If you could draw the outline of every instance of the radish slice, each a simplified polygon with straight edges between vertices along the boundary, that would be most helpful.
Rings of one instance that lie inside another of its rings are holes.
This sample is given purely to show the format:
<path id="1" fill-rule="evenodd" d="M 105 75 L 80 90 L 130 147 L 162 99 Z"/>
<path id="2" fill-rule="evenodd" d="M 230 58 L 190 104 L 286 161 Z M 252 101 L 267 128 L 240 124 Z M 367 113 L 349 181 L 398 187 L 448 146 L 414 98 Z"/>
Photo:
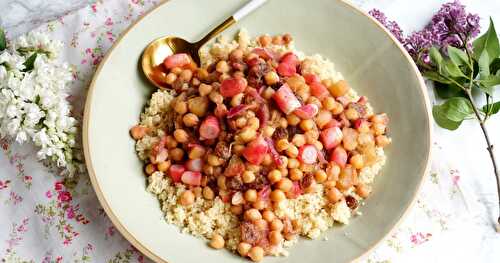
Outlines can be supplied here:
<path id="1" fill-rule="evenodd" d="M 221 83 L 220 90 L 220 94 L 224 97 L 232 97 L 238 94 L 243 92 L 247 86 L 247 83 L 245 79 L 241 78 L 228 78 L 230 79 L 226 79 Z"/>
<path id="2" fill-rule="evenodd" d="M 184 173 L 186 169 L 185 168 L 183 165 L 175 164 L 174 164 L 170 166 L 169 171 L 169 175 L 173 182 L 176 183 L 181 181 L 182 174 Z"/>
<path id="3" fill-rule="evenodd" d="M 190 64 L 191 63 L 191 59 L 189 55 L 185 53 L 178 53 L 180 54 L 176 54 L 166 57 L 163 63 L 164 65 L 167 69 L 171 69 L 177 67 L 182 67 Z"/>
<path id="4" fill-rule="evenodd" d="M 266 137 L 265 140 L 266 141 L 269 148 L 269 153 L 270 153 L 273 160 L 275 162 L 276 166 L 280 166 L 283 164 L 283 160 L 280 158 L 280 154 L 277 151 L 275 147 L 274 142 L 272 139 Z"/>
<path id="5" fill-rule="evenodd" d="M 227 118 L 232 118 L 245 112 L 245 111 L 251 106 L 242 104 L 235 107 L 231 108 L 227 114 Z"/>
<path id="6" fill-rule="evenodd" d="M 327 89 L 322 83 L 318 82 L 314 82 L 310 84 L 309 83 L 311 94 L 314 96 L 320 99 L 321 99 L 329 95 L 329 91 Z"/>
<path id="7" fill-rule="evenodd" d="M 197 186 L 201 185 L 201 181 L 202 175 L 200 172 L 192 171 L 186 171 L 182 174 L 181 181 L 184 183 L 188 185 Z"/>
<path id="8" fill-rule="evenodd" d="M 320 134 L 321 141 L 324 147 L 328 150 L 333 148 L 340 144 L 343 138 L 343 136 L 342 132 L 339 127 L 332 127 L 322 131 Z"/>
<path id="9" fill-rule="evenodd" d="M 288 52 L 283 55 L 280 60 L 280 63 L 283 63 L 288 64 L 294 67 L 296 67 L 299 63 L 300 62 L 298 58 L 294 53 L 290 52 Z"/>
<path id="10" fill-rule="evenodd" d="M 220 132 L 220 128 L 218 119 L 216 117 L 212 116 L 207 116 L 200 126 L 199 130 L 200 138 L 202 140 L 209 139 L 213 139 L 217 138 Z"/>
<path id="11" fill-rule="evenodd" d="M 243 155 L 247 160 L 249 162 L 253 164 L 258 165 L 264 160 L 265 156 L 265 155 L 268 151 L 268 145 L 264 139 L 262 138 L 264 137 L 258 137 L 258 138 L 249 143 L 243 151 Z"/>
<path id="12" fill-rule="evenodd" d="M 280 76 L 285 77 L 290 77 L 296 74 L 296 66 L 286 63 L 280 63 L 277 68 L 277 71 Z"/>
<path id="13" fill-rule="evenodd" d="M 320 82 L 320 78 L 316 75 L 311 73 L 307 73 L 303 75 L 304 78 L 306 82 L 306 84 L 310 85 L 310 84 L 314 83 L 318 83 Z"/>
<path id="14" fill-rule="evenodd" d="M 319 109 L 317 105 L 315 104 L 308 104 L 303 106 L 302 106 L 295 110 L 294 113 L 296 115 L 300 118 L 303 119 L 310 119 L 314 117 L 319 111 Z"/>
<path id="15" fill-rule="evenodd" d="M 186 168 L 190 171 L 200 172 L 202 171 L 203 163 L 202 159 L 190 159 L 192 160 L 188 160 L 185 165 L 186 165 Z"/>
<path id="16" fill-rule="evenodd" d="M 274 99 L 278 106 L 284 113 L 288 115 L 289 114 L 298 108 L 302 105 L 293 92 L 287 84 L 283 84 L 273 95 L 273 99 Z"/>
<path id="17" fill-rule="evenodd" d="M 315 146 L 313 145 L 304 145 L 299 148 L 299 153 L 298 158 L 302 163 L 309 164 L 313 164 L 317 162 L 318 156 L 318 152 Z"/>
<path id="18" fill-rule="evenodd" d="M 330 161 L 332 161 L 339 165 L 342 168 L 344 168 L 347 162 L 347 158 L 348 158 L 346 150 L 343 147 L 339 146 L 338 146 L 331 152 Z"/>

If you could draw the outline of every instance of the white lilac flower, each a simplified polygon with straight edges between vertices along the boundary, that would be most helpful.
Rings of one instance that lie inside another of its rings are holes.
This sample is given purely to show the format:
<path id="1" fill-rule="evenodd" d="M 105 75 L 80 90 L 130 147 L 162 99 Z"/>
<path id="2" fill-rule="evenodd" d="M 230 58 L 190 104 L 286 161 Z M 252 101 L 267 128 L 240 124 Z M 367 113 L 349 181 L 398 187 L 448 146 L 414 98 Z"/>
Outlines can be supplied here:
<path id="1" fill-rule="evenodd" d="M 35 32 L 20 37 L 12 42 L 11 46 L 7 50 L 0 52 L 0 137 L 8 136 L 14 139 L 20 144 L 30 140 L 41 149 L 37 153 L 38 158 L 52 160 L 57 166 L 65 168 L 67 174 L 72 175 L 76 172 L 84 170 L 81 162 L 73 152 L 73 148 L 76 147 L 75 137 L 77 121 L 71 115 L 71 107 L 66 99 L 66 92 L 72 79 L 72 74 L 68 64 L 57 61 L 57 59 L 63 43 L 51 40 L 47 34 Z M 27 59 L 35 53 L 37 54 L 32 68 L 26 69 L 24 65 Z"/>

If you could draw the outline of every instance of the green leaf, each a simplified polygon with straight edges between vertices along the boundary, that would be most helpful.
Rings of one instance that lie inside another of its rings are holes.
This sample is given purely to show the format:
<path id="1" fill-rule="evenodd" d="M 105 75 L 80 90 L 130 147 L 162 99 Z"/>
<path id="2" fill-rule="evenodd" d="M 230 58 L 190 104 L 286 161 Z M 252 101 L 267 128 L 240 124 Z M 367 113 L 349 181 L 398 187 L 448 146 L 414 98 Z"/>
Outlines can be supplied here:
<path id="1" fill-rule="evenodd" d="M 3 29 L 1 27 L 0 29 L 0 51 L 1 51 L 5 50 L 7 46 L 5 33 Z"/>
<path id="2" fill-rule="evenodd" d="M 496 32 L 493 21 L 490 17 L 490 23 L 488 31 L 480 37 L 476 39 L 473 43 L 474 56 L 478 60 L 485 50 L 489 56 L 489 64 L 494 58 L 498 58 L 500 55 L 500 44 Z"/>
<path id="3" fill-rule="evenodd" d="M 488 109 L 489 108 L 489 112 L 488 115 L 493 115 L 499 112 L 500 110 L 500 101 L 497 102 L 489 105 L 489 107 L 488 108 L 488 105 L 483 106 L 481 110 L 485 113 L 487 113 Z"/>
<path id="4" fill-rule="evenodd" d="M 500 76 L 494 75 L 490 75 L 485 78 L 478 81 L 481 85 L 479 88 L 491 96 L 493 96 L 494 88 L 495 86 L 500 85 Z"/>
<path id="5" fill-rule="evenodd" d="M 451 59 L 447 59 L 445 60 L 444 61 L 444 69 L 447 75 L 448 75 L 454 78 L 466 77 L 458 66 L 458 65 L 454 63 Z"/>
<path id="6" fill-rule="evenodd" d="M 435 47 L 431 47 L 431 48 L 429 51 L 430 58 L 431 60 L 439 70 L 440 74 L 442 71 L 442 64 L 443 58 L 439 50 Z"/>
<path id="7" fill-rule="evenodd" d="M 447 52 L 448 50 L 448 55 L 453 62 L 454 63 L 459 66 L 465 65 L 469 65 L 469 59 L 465 51 L 462 50 L 457 48 L 450 45 L 448 45 Z"/>
<path id="8" fill-rule="evenodd" d="M 488 52 L 485 51 L 484 50 L 480 56 L 478 63 L 480 76 L 480 79 L 484 79 L 488 77 L 490 74 L 490 58 Z"/>
<path id="9" fill-rule="evenodd" d="M 454 97 L 459 97 L 463 96 L 463 92 L 462 89 L 454 84 L 447 84 L 436 82 L 434 84 L 435 92 L 439 98 L 444 99 L 448 99 Z"/>
<path id="10" fill-rule="evenodd" d="M 449 99 L 441 105 L 433 106 L 433 115 L 435 119 L 439 126 L 450 130 L 454 130 L 458 128 L 463 120 L 467 118 L 473 114 L 472 104 L 466 99 L 462 97 L 456 97 Z"/>
<path id="11" fill-rule="evenodd" d="M 424 73 L 423 71 L 423 76 L 426 78 L 435 82 L 447 84 L 451 84 L 452 82 L 449 80 L 443 77 L 438 73 L 433 71 L 425 71 Z"/>
<path id="12" fill-rule="evenodd" d="M 497 75 L 500 73 L 499 71 L 500 69 L 500 58 L 496 58 L 491 62 L 490 67 L 490 74 Z"/>
<path id="13" fill-rule="evenodd" d="M 38 54 L 37 53 L 33 53 L 23 64 L 25 67 L 23 71 L 26 72 L 33 70 L 34 66 L 34 64 L 36 60 Z"/>

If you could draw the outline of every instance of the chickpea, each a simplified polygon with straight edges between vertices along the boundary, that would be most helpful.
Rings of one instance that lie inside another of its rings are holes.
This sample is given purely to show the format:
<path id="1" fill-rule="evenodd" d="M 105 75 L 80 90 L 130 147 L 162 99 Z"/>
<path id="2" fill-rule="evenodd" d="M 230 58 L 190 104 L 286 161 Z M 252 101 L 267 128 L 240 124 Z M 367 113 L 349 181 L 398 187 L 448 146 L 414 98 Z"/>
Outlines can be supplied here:
<path id="1" fill-rule="evenodd" d="M 294 239 L 296 238 L 296 234 L 290 233 L 288 233 L 284 235 L 284 238 L 289 241 Z"/>
<path id="2" fill-rule="evenodd" d="M 255 180 L 255 176 L 254 172 L 247 170 L 243 172 L 242 177 L 242 181 L 245 183 L 251 183 Z"/>
<path id="3" fill-rule="evenodd" d="M 209 187 L 207 186 L 203 188 L 202 194 L 205 199 L 209 200 L 213 200 L 215 196 L 215 195 L 214 191 Z"/>
<path id="4" fill-rule="evenodd" d="M 182 70 L 182 69 L 178 67 L 175 67 L 171 69 L 171 72 L 177 75 L 181 74 Z"/>
<path id="5" fill-rule="evenodd" d="M 246 166 L 247 170 L 252 172 L 257 173 L 260 171 L 261 167 L 259 165 L 247 164 Z"/>
<path id="6" fill-rule="evenodd" d="M 300 166 L 300 162 L 297 159 L 293 158 L 289 158 L 288 161 L 288 166 L 286 166 L 290 169 L 297 168 Z"/>
<path id="7" fill-rule="evenodd" d="M 284 226 L 281 220 L 277 218 L 275 218 L 270 224 L 270 228 L 272 231 L 276 231 L 280 232 L 283 228 Z"/>
<path id="8" fill-rule="evenodd" d="M 186 113 L 188 109 L 187 107 L 187 103 L 184 101 L 177 101 L 174 106 L 174 111 L 177 113 L 182 115 Z"/>
<path id="9" fill-rule="evenodd" d="M 249 221 L 255 221 L 261 219 L 262 219 L 261 213 L 257 209 L 253 208 L 246 210 L 244 214 L 244 218 Z"/>
<path id="10" fill-rule="evenodd" d="M 336 181 L 332 180 L 331 180 L 324 182 L 323 185 L 325 188 L 325 189 L 329 190 L 328 189 L 336 187 Z"/>
<path id="11" fill-rule="evenodd" d="M 297 157 L 299 152 L 297 147 L 293 145 L 291 145 L 287 148 L 286 152 L 287 156 L 291 158 L 295 158 Z"/>
<path id="12" fill-rule="evenodd" d="M 370 195 L 371 191 L 371 187 L 368 186 L 364 184 L 358 184 L 356 187 L 356 192 L 359 196 L 363 198 L 367 198 Z"/>
<path id="13" fill-rule="evenodd" d="M 314 104 L 320 108 L 322 107 L 322 104 L 320 100 L 314 96 L 310 96 L 307 100 L 307 104 Z"/>
<path id="14" fill-rule="evenodd" d="M 280 79 L 279 78 L 278 74 L 274 71 L 269 71 L 269 72 L 265 74 L 264 78 L 267 85 L 273 85 L 279 82 Z"/>
<path id="15" fill-rule="evenodd" d="M 197 125 L 198 125 L 199 121 L 199 117 L 192 113 L 188 113 L 183 116 L 183 122 L 185 126 L 189 127 L 193 127 Z"/>
<path id="16" fill-rule="evenodd" d="M 237 247 L 237 250 L 240 255 L 244 257 L 248 254 L 252 247 L 251 244 L 249 244 L 245 242 L 240 242 Z"/>
<path id="17" fill-rule="evenodd" d="M 272 39 L 272 43 L 275 45 L 283 45 L 283 37 L 279 35 L 275 35 L 277 36 L 273 36 Z"/>
<path id="18" fill-rule="evenodd" d="M 266 47 L 271 44 L 272 40 L 271 36 L 267 35 L 263 35 L 258 38 L 259 43 L 262 47 Z"/>
<path id="19" fill-rule="evenodd" d="M 236 154 L 240 155 L 243 150 L 244 150 L 245 146 L 241 144 L 234 144 L 232 148 L 232 152 L 235 154 Z"/>
<path id="20" fill-rule="evenodd" d="M 295 146 L 299 147 L 303 146 L 306 142 L 305 136 L 302 134 L 295 134 L 293 138 L 292 137 L 292 142 Z"/>
<path id="21" fill-rule="evenodd" d="M 149 175 L 154 174 L 152 173 L 156 172 L 157 169 L 155 165 L 153 164 L 148 164 L 147 166 L 146 164 L 145 171 L 147 175 Z"/>
<path id="22" fill-rule="evenodd" d="M 169 168 L 171 164 L 171 162 L 169 159 L 168 161 L 164 161 L 159 163 L 157 166 L 158 170 L 162 172 L 166 172 Z"/>
<path id="23" fill-rule="evenodd" d="M 270 166 L 273 162 L 273 160 L 270 154 L 268 153 L 267 152 L 264 156 L 264 158 L 261 164 L 265 166 Z"/>
<path id="24" fill-rule="evenodd" d="M 256 130 L 260 127 L 260 122 L 258 118 L 257 117 L 253 117 L 248 119 L 248 123 L 247 124 L 249 128 Z"/>
<path id="25" fill-rule="evenodd" d="M 301 76 L 299 75 L 296 75 L 292 76 L 287 79 L 286 78 L 286 83 L 289 85 L 292 90 L 297 91 L 302 85 L 303 87 L 305 83 L 305 79 Z"/>
<path id="26" fill-rule="evenodd" d="M 169 149 L 177 147 L 178 143 L 173 136 L 169 135 L 166 138 L 166 147 Z"/>
<path id="27" fill-rule="evenodd" d="M 323 110 L 319 112 L 315 119 L 315 121 L 318 127 L 321 129 L 333 119 L 331 111 Z"/>
<path id="28" fill-rule="evenodd" d="M 205 155 L 206 151 L 203 147 L 197 146 L 196 146 L 192 148 L 189 153 L 189 158 L 192 159 L 199 159 Z"/>
<path id="29" fill-rule="evenodd" d="M 231 213 L 233 213 L 235 215 L 241 215 L 243 213 L 243 209 L 242 205 L 232 205 L 230 208 Z"/>
<path id="30" fill-rule="evenodd" d="M 276 147 L 277 151 L 284 151 L 288 149 L 290 145 L 287 139 L 281 139 L 276 142 Z"/>
<path id="31" fill-rule="evenodd" d="M 246 126 L 247 124 L 247 119 L 243 116 L 239 117 L 235 120 L 236 127 L 241 129 L 242 128 Z"/>
<path id="32" fill-rule="evenodd" d="M 313 129 L 304 133 L 304 134 L 306 141 L 307 144 L 312 144 L 319 139 L 319 131 L 315 129 Z"/>
<path id="33" fill-rule="evenodd" d="M 391 143 L 391 138 L 390 140 L 387 136 L 383 135 L 378 135 L 375 139 L 377 145 L 381 147 L 384 147 Z"/>
<path id="34" fill-rule="evenodd" d="M 277 184 L 277 189 L 279 189 L 284 192 L 288 192 L 292 189 L 293 185 L 292 181 L 290 179 L 286 178 L 282 178 Z"/>
<path id="35" fill-rule="evenodd" d="M 286 116 L 288 117 L 287 118 L 288 124 L 294 126 L 299 124 L 301 120 L 299 117 L 294 114 L 290 114 Z"/>
<path id="36" fill-rule="evenodd" d="M 222 95 L 218 92 L 214 90 L 211 92 L 210 92 L 209 96 L 210 100 L 216 104 L 221 104 L 223 103 L 223 99 L 224 99 Z"/>
<path id="37" fill-rule="evenodd" d="M 202 188 L 198 186 L 196 188 L 195 186 L 192 190 L 193 194 L 194 192 L 195 197 L 202 197 L 202 194 L 203 188 Z"/>
<path id="38" fill-rule="evenodd" d="M 373 129 L 375 135 L 382 135 L 384 134 L 386 129 L 386 125 L 385 124 L 377 123 L 373 123 L 372 129 Z"/>
<path id="39" fill-rule="evenodd" d="M 294 181 L 300 181 L 303 177 L 303 173 L 300 169 L 294 168 L 295 169 L 290 169 L 289 174 L 289 178 Z"/>
<path id="40" fill-rule="evenodd" d="M 371 121 L 374 123 L 378 123 L 386 125 L 388 120 L 387 117 L 388 116 L 384 113 L 380 114 L 378 114 L 371 117 Z"/>
<path id="41" fill-rule="evenodd" d="M 177 77 L 177 75 L 171 72 L 170 74 L 169 72 L 166 76 L 165 82 L 170 85 L 171 85 L 176 81 Z"/>
<path id="42" fill-rule="evenodd" d="M 201 117 L 205 115 L 207 111 L 209 106 L 209 102 L 208 98 L 204 97 L 195 97 L 188 100 L 188 107 L 189 111 L 193 113 L 199 117 Z"/>
<path id="43" fill-rule="evenodd" d="M 343 196 L 342 194 L 337 188 L 333 187 L 334 188 L 329 188 L 326 192 L 326 196 L 329 202 L 335 203 L 341 200 Z"/>
<path id="44" fill-rule="evenodd" d="M 327 175 L 325 171 L 321 169 L 317 169 L 319 170 L 316 170 L 314 174 L 314 179 L 315 177 L 316 182 L 321 183 L 326 181 L 328 176 Z"/>
<path id="45" fill-rule="evenodd" d="M 265 89 L 262 94 L 262 97 L 268 100 L 270 100 L 274 94 L 275 92 L 275 90 L 270 87 L 269 87 Z"/>
<path id="46" fill-rule="evenodd" d="M 252 261 L 257 262 L 261 261 L 262 260 L 264 256 L 264 252 L 263 248 L 262 248 L 258 246 L 254 246 L 256 247 L 252 247 L 248 253 L 248 255 Z M 274 41 L 273 42 L 274 44 Z"/>
<path id="47" fill-rule="evenodd" d="M 176 129 L 173 134 L 176 141 L 180 143 L 186 143 L 188 141 L 189 137 L 186 131 L 182 129 Z"/>
<path id="48" fill-rule="evenodd" d="M 268 204 L 266 201 L 262 200 L 258 200 L 252 204 L 252 207 L 258 210 L 262 210 L 267 208 Z"/>
<path id="49" fill-rule="evenodd" d="M 347 119 L 352 121 L 353 120 L 359 119 L 360 117 L 359 113 L 358 112 L 358 111 L 353 108 L 349 108 L 345 111 L 345 115 Z"/>
<path id="50" fill-rule="evenodd" d="M 344 111 L 344 107 L 341 103 L 336 101 L 334 105 L 334 108 L 331 110 L 334 115 L 336 115 L 340 114 Z"/>
<path id="51" fill-rule="evenodd" d="M 243 96 L 244 98 L 244 93 L 240 93 L 236 95 L 231 98 L 231 102 L 230 102 L 232 107 L 235 107 L 241 104 L 242 102 Z"/>
<path id="52" fill-rule="evenodd" d="M 277 231 L 271 231 L 269 234 L 269 240 L 272 245 L 276 245 L 280 244 L 283 240 L 283 237 L 281 233 Z"/>
<path id="53" fill-rule="evenodd" d="M 286 197 L 283 191 L 276 189 L 271 192 L 270 197 L 273 202 L 280 202 L 285 200 L 286 198 Z"/>
<path id="54" fill-rule="evenodd" d="M 286 156 L 282 155 L 279 157 L 281 160 L 281 164 L 277 167 L 280 168 L 280 173 L 281 171 L 282 170 L 287 171 L 285 175 L 282 171 L 282 175 L 285 176 L 288 174 L 288 170 L 286 169 L 288 165 L 288 158 Z"/>
<path id="55" fill-rule="evenodd" d="M 175 161 L 181 161 L 183 159 L 184 155 L 184 151 L 180 148 L 174 148 L 170 150 L 169 153 L 170 158 Z"/>
<path id="56" fill-rule="evenodd" d="M 205 164 L 202 169 L 204 174 L 207 175 L 214 175 L 214 167 L 208 164 Z M 202 179 L 203 181 L 203 178 L 207 178 L 206 177 L 202 177 Z"/>
<path id="57" fill-rule="evenodd" d="M 308 131 L 314 128 L 315 124 L 313 120 L 311 119 L 307 119 L 305 120 L 301 120 L 301 121 L 299 125 L 302 130 L 307 131 Z"/>
<path id="58" fill-rule="evenodd" d="M 370 124 L 368 122 L 364 121 L 362 121 L 358 128 L 357 127 L 358 132 L 363 133 L 369 133 L 371 129 L 370 128 Z"/>
<path id="59" fill-rule="evenodd" d="M 269 210 L 266 210 L 262 212 L 262 215 L 263 219 L 270 223 L 275 219 L 275 216 L 273 212 Z"/>
<path id="60" fill-rule="evenodd" d="M 315 141 L 312 143 L 316 148 L 318 150 L 322 150 L 323 148 L 323 144 L 319 141 Z"/>
<path id="61" fill-rule="evenodd" d="M 356 169 L 360 169 L 364 167 L 364 159 L 362 155 L 360 154 L 355 154 L 351 156 L 349 161 L 352 166 Z"/>
<path id="62" fill-rule="evenodd" d="M 219 175 L 217 178 L 217 185 L 220 189 L 225 190 L 227 189 L 226 184 L 226 177 L 223 175 Z"/>
<path id="63" fill-rule="evenodd" d="M 265 126 L 263 129 L 263 133 L 264 137 L 271 138 L 274 133 L 275 129 L 274 127 L 270 126 Z"/>
<path id="64" fill-rule="evenodd" d="M 323 99 L 322 104 L 323 108 L 329 111 L 332 111 L 335 106 L 336 101 L 335 100 L 333 97 L 328 96 Z"/>
<path id="65" fill-rule="evenodd" d="M 221 158 L 214 154 L 209 154 L 207 158 L 207 161 L 209 165 L 215 166 L 219 166 L 223 164 L 223 160 Z"/>
<path id="66" fill-rule="evenodd" d="M 185 82 L 189 82 L 193 76 L 193 72 L 191 70 L 187 69 L 183 70 L 182 71 L 179 75 L 179 79 L 183 80 Z"/>
<path id="67" fill-rule="evenodd" d="M 240 133 L 238 135 L 240 139 L 244 142 L 249 142 L 255 139 L 257 134 L 256 130 L 249 127 L 245 127 L 247 128 L 242 129 Z"/>
<path id="68" fill-rule="evenodd" d="M 268 223 L 267 221 L 263 219 L 258 219 L 260 220 L 257 220 L 253 222 L 254 224 L 257 228 L 258 229 L 262 231 L 264 231 L 268 229 Z"/>
<path id="69" fill-rule="evenodd" d="M 288 169 L 285 167 L 281 168 L 279 168 L 280 173 L 281 171 L 282 177 L 287 177 L 288 175 Z"/>
<path id="70" fill-rule="evenodd" d="M 225 73 L 229 72 L 230 68 L 227 62 L 223 60 L 219 61 L 216 65 L 216 71 L 220 73 Z"/>
<path id="71" fill-rule="evenodd" d="M 285 128 L 289 127 L 288 126 L 288 122 L 286 118 L 283 117 L 279 119 L 279 123 L 280 127 Z"/>
<path id="72" fill-rule="evenodd" d="M 217 234 L 213 234 L 210 242 L 210 246 L 215 249 L 222 249 L 224 247 L 225 241 L 223 237 L 221 235 Z"/>
<path id="73" fill-rule="evenodd" d="M 201 97 L 202 96 L 206 96 L 212 92 L 213 87 L 210 85 L 202 83 L 202 84 L 199 85 L 198 91 Z"/>
<path id="74" fill-rule="evenodd" d="M 328 178 L 328 180 L 334 180 L 334 181 L 338 180 L 339 175 L 341 171 L 340 167 L 336 164 L 332 163 L 330 163 L 327 168 L 326 171 Z"/>
<path id="75" fill-rule="evenodd" d="M 199 86 L 201 83 L 199 79 L 197 78 L 192 78 L 191 83 L 193 86 Z"/>
<path id="76" fill-rule="evenodd" d="M 209 76 L 209 75 L 208 71 L 204 68 L 198 68 L 196 72 L 196 76 L 200 79 L 202 80 L 206 80 Z"/>
<path id="77" fill-rule="evenodd" d="M 246 191 L 244 195 L 244 199 L 248 202 L 252 203 L 256 201 L 257 199 L 257 191 L 254 189 L 250 189 Z"/>
<path id="78" fill-rule="evenodd" d="M 186 206 L 190 205 L 194 203 L 195 197 L 194 193 L 190 190 L 186 190 L 181 194 L 180 199 L 179 201 L 181 205 Z"/>
<path id="79" fill-rule="evenodd" d="M 275 183 L 281 180 L 282 176 L 281 172 L 279 170 L 275 169 L 268 173 L 267 177 L 270 181 L 271 183 Z"/>
<path id="80" fill-rule="evenodd" d="M 346 94 L 350 88 L 348 84 L 345 80 L 340 80 L 332 85 L 328 86 L 328 88 L 330 92 L 334 97 L 338 97 L 342 96 Z"/>
<path id="81" fill-rule="evenodd" d="M 305 173 L 312 173 L 314 172 L 316 168 L 315 165 L 311 164 L 301 163 L 299 167 L 299 169 Z"/>

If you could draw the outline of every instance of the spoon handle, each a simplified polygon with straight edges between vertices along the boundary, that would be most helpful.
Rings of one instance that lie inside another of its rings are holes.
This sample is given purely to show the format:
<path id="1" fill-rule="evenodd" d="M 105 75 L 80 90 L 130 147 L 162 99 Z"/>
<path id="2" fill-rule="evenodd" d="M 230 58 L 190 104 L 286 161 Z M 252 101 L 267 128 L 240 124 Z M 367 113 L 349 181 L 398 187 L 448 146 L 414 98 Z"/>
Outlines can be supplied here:
<path id="1" fill-rule="evenodd" d="M 236 21 L 237 22 L 256 9 L 266 2 L 268 0 L 251 0 L 244 6 L 237 11 L 233 16 L 233 17 Z"/>
<path id="2" fill-rule="evenodd" d="M 232 16 L 226 19 L 226 20 L 211 31 L 204 37 L 202 39 L 195 43 L 195 47 L 199 48 L 209 41 L 211 39 L 219 34 L 234 24 L 259 7 L 268 0 L 251 0 L 241 8 Z"/>

